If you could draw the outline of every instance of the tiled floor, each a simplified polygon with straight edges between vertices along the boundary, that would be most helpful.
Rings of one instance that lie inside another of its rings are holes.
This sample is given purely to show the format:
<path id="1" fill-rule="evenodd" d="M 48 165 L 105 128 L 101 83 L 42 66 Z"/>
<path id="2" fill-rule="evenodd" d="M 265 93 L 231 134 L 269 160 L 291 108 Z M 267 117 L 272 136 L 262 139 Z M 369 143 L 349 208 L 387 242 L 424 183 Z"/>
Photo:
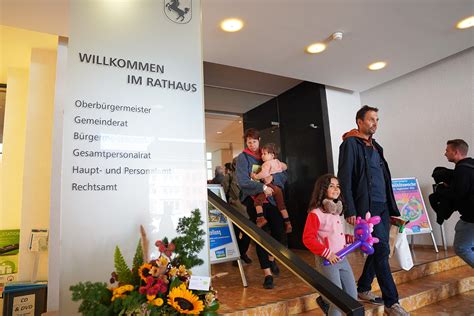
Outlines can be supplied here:
<path id="1" fill-rule="evenodd" d="M 230 262 L 212 265 L 212 274 L 221 276 L 213 279 L 213 287 L 217 289 L 221 304 L 220 313 L 227 313 L 254 307 L 260 306 L 274 302 L 289 300 L 315 293 L 315 290 L 307 285 L 297 277 L 280 265 L 281 273 L 279 277 L 275 277 L 275 288 L 271 290 L 262 289 L 263 275 L 259 267 L 257 257 L 252 246 L 249 255 L 254 261 L 251 265 L 245 265 L 244 268 L 248 284 L 248 288 L 243 288 L 238 268 L 233 266 Z M 453 256 L 453 250 L 443 251 L 437 254 L 432 247 L 415 248 L 415 254 L 414 258 L 415 265 L 421 264 Z M 363 265 L 365 259 L 360 252 L 355 252 L 349 255 L 349 259 L 356 278 L 360 275 Z M 293 251 L 309 264 L 314 266 L 314 257 L 310 252 L 302 250 L 295 250 Z M 392 257 L 391 262 L 392 271 L 400 270 L 397 262 Z M 318 315 L 315 311 L 313 314 Z"/>

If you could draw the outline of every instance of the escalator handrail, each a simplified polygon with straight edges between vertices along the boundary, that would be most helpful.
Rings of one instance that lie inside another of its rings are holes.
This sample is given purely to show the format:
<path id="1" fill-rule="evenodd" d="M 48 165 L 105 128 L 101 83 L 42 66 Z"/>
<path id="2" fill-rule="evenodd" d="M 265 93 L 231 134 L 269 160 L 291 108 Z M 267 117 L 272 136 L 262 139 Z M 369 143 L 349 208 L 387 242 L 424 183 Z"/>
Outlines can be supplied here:
<path id="1" fill-rule="evenodd" d="M 236 225 L 251 238 L 260 245 L 286 267 L 309 285 L 315 289 L 347 315 L 364 315 L 364 306 L 341 289 L 321 274 L 295 254 L 265 232 L 210 190 L 208 188 L 208 198 L 209 202 L 226 216 Z"/>

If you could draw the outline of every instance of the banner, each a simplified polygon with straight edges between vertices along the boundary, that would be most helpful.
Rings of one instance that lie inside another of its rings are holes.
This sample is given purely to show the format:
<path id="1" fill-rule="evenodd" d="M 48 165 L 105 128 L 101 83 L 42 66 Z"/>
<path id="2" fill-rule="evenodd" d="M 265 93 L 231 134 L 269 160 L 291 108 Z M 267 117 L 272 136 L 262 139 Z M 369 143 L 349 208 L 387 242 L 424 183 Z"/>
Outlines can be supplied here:
<path id="1" fill-rule="evenodd" d="M 405 228 L 407 235 L 413 234 L 432 233 L 432 228 L 429 219 L 427 215 L 426 208 L 418 182 L 417 178 L 399 178 L 395 179 L 392 179 L 392 186 L 396 202 L 402 218 L 410 221 Z"/>
<path id="2" fill-rule="evenodd" d="M 60 268 L 61 315 L 75 315 L 78 306 L 71 302 L 69 287 L 82 281 L 108 281 L 106 277 L 113 269 L 114 248 L 119 246 L 124 258 L 132 258 L 139 239 L 140 225 L 144 226 L 150 241 L 150 256 L 156 258 L 159 254 L 154 241 L 167 237 L 171 239 L 177 235 L 176 229 L 179 219 L 190 214 L 195 209 L 201 209 L 202 229 L 207 229 L 205 140 L 202 71 L 201 4 L 199 0 L 187 1 L 156 0 L 112 1 L 81 0 L 70 2 L 70 21 L 66 78 L 67 88 L 63 103 L 63 135 L 62 142 Z M 204 236 L 205 246 L 198 255 L 205 264 L 192 268 L 193 275 L 210 276 L 208 237 Z"/>
<path id="3" fill-rule="evenodd" d="M 210 203 L 208 203 L 209 221 L 210 256 L 210 260 L 211 264 L 239 259 L 240 255 L 237 242 L 232 223 L 228 219 L 227 217 L 218 210 Z M 208 189 L 210 190 L 221 198 L 226 201 L 225 193 L 221 185 L 215 185 L 209 184 Z"/>

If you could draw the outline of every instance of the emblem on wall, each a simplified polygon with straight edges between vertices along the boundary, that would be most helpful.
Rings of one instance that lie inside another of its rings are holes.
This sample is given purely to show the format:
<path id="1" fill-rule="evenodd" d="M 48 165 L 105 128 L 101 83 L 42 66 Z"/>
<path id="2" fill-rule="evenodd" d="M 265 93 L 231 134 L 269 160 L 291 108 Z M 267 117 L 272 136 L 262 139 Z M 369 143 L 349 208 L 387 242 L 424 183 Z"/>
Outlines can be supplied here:
<path id="1" fill-rule="evenodd" d="M 164 0 L 164 11 L 166 16 L 172 21 L 176 23 L 182 24 L 186 24 L 191 20 L 192 16 L 192 0 Z"/>

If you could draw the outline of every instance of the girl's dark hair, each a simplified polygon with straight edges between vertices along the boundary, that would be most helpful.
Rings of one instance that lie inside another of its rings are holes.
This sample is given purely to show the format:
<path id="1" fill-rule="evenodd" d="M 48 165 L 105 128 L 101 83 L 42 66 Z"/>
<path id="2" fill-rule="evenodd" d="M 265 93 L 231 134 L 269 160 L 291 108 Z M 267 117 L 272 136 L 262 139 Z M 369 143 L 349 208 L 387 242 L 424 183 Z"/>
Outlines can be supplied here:
<path id="1" fill-rule="evenodd" d="M 331 182 L 331 179 L 335 179 L 339 181 L 335 175 L 331 174 L 325 174 L 317 179 L 312 194 L 308 209 L 308 213 L 309 212 L 314 209 L 323 207 L 322 201 L 326 198 L 327 191 Z M 344 200 L 342 194 L 342 190 L 338 199 L 344 204 Z"/>
<path id="2" fill-rule="evenodd" d="M 276 144 L 272 143 L 268 143 L 261 147 L 262 152 L 264 150 L 265 150 L 269 153 L 274 155 L 275 160 L 276 159 L 278 155 L 278 151 L 279 152 L 277 147 Z"/>

